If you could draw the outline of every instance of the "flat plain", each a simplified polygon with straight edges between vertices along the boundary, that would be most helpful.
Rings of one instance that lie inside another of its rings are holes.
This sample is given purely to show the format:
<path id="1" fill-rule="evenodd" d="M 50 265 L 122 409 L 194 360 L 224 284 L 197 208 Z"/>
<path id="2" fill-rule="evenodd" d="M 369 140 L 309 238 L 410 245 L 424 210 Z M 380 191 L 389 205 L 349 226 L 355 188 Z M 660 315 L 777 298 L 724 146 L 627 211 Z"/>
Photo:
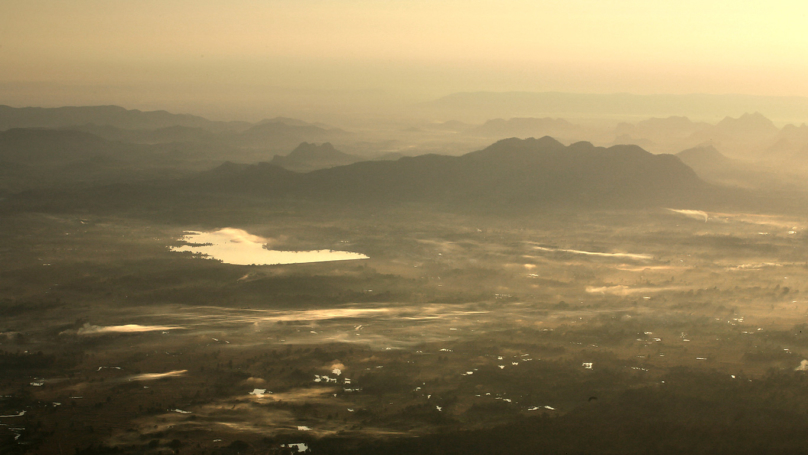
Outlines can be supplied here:
<path id="1" fill-rule="evenodd" d="M 9 453 L 296 453 L 379 453 L 460 453 L 475 448 L 517 450 L 545 446 L 548 451 L 645 453 L 720 449 L 761 450 L 745 429 L 782 436 L 768 441 L 773 451 L 797 450 L 800 439 L 789 436 L 808 428 L 805 397 L 806 341 L 806 217 L 799 214 L 721 213 L 690 210 L 686 207 L 604 211 L 553 210 L 498 217 L 403 208 L 338 215 L 303 211 L 252 211 L 248 222 L 233 225 L 163 221 L 113 213 L 14 213 L 2 218 L 0 278 L 3 300 L 0 388 L 2 448 Z M 369 259 L 287 265 L 232 265 L 177 249 L 188 232 L 214 231 L 227 227 L 243 230 L 275 250 L 332 250 L 362 253 Z"/>

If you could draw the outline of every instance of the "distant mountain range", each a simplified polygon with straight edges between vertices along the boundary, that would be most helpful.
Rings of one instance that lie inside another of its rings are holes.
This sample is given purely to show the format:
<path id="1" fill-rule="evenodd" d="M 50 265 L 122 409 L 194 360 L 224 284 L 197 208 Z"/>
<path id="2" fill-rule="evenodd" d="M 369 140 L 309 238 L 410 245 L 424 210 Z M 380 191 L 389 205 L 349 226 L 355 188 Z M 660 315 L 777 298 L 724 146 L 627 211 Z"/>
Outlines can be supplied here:
<path id="1" fill-rule="evenodd" d="M 634 145 L 656 153 L 674 153 L 688 149 L 699 149 L 701 154 L 681 153 L 680 158 L 706 180 L 731 185 L 753 187 L 798 185 L 801 175 L 808 174 L 808 125 L 780 127 L 759 112 L 726 117 L 715 123 L 693 121 L 683 116 L 653 117 L 635 123 L 592 121 L 578 124 L 556 117 L 517 117 L 492 119 L 476 125 L 452 120 L 441 123 L 423 120 L 410 128 L 353 133 L 326 125 L 285 117 L 268 118 L 256 123 L 211 121 L 197 116 L 156 111 L 146 112 L 113 106 L 46 108 L 14 108 L 0 105 L 0 160 L 6 167 L 2 174 L 6 180 L 1 186 L 10 190 L 41 186 L 53 181 L 82 181 L 84 168 L 95 182 L 102 172 L 91 172 L 100 166 L 138 170 L 135 181 L 159 171 L 161 176 L 170 168 L 180 174 L 197 171 L 224 161 L 247 163 L 266 162 L 293 171 L 302 172 L 347 165 L 371 158 L 390 160 L 427 153 L 458 155 L 505 137 L 522 138 L 552 136 L 567 144 L 587 140 L 599 145 L 616 146 Z M 68 165 L 73 171 L 60 174 L 56 167 Z M 43 165 L 52 166 L 44 174 Z"/>
<path id="2" fill-rule="evenodd" d="M 677 116 L 685 116 L 693 118 L 720 118 L 727 115 L 737 116 L 750 111 L 764 112 L 776 119 L 783 121 L 792 121 L 805 118 L 805 114 L 808 110 L 808 98 L 741 95 L 714 95 L 698 94 L 676 95 L 639 95 L 623 93 L 611 94 L 587 94 L 552 92 L 459 92 L 417 106 L 421 111 L 463 121 L 481 121 L 495 117 L 534 117 L 557 116 L 581 118 L 611 118 Z"/>
<path id="3" fill-rule="evenodd" d="M 478 147 L 487 142 L 508 137 L 539 137 L 548 135 L 569 143 L 586 140 L 602 145 L 634 144 L 656 153 L 673 153 L 710 142 L 732 157 L 808 163 L 808 127 L 788 125 L 780 129 L 768 118 L 757 112 L 727 117 L 715 124 L 693 121 L 683 116 L 653 117 L 634 123 L 622 122 L 615 128 L 602 123 L 576 123 L 553 117 L 516 117 L 491 119 L 476 125 L 453 120 L 441 123 L 425 122 L 381 136 L 376 132 L 352 133 L 323 124 L 285 117 L 267 118 L 256 123 L 212 121 L 198 116 L 157 111 L 128 110 L 117 106 L 95 106 L 48 108 L 18 108 L 0 105 L 0 131 L 17 128 L 45 128 L 86 132 L 109 141 L 136 144 L 203 144 L 207 147 L 236 152 L 234 159 L 244 161 L 269 160 L 273 155 L 287 153 L 302 143 L 331 143 L 346 152 L 378 157 L 386 151 L 395 151 L 404 155 L 426 153 L 457 154 Z M 470 103 L 475 100 L 503 100 L 530 104 L 537 100 L 548 101 L 547 108 L 564 101 L 584 103 L 595 99 L 590 96 L 562 94 L 513 94 L 458 94 L 446 98 L 446 102 Z M 640 99 L 632 95 L 598 95 L 597 99 L 607 100 Z M 618 113 L 623 105 L 618 103 L 609 107 Z"/>
<path id="4" fill-rule="evenodd" d="M 711 144 L 704 144 L 679 152 L 676 156 L 693 169 L 702 179 L 715 184 L 740 188 L 777 189 L 796 189 L 805 188 L 805 179 L 799 169 L 800 163 L 795 162 L 791 169 L 782 168 L 782 163 L 771 162 L 755 162 L 727 157 L 718 150 Z"/>
<path id="5" fill-rule="evenodd" d="M 754 114 L 746 113 L 737 118 L 726 117 L 715 125 L 694 132 L 687 140 L 691 143 L 699 143 L 710 142 L 723 145 L 726 149 L 732 149 L 735 155 L 748 155 L 758 151 L 768 143 L 774 141 L 779 131 L 772 121 L 756 111 Z"/>
<path id="6" fill-rule="evenodd" d="M 685 117 L 652 118 L 634 124 L 620 123 L 615 130 L 615 134 L 621 143 L 639 144 L 658 152 L 673 152 L 684 149 L 700 147 L 705 144 L 711 144 L 725 151 L 727 155 L 751 160 L 780 161 L 808 147 L 808 127 L 788 125 L 780 129 L 770 119 L 759 113 L 745 113 L 737 118 L 726 117 L 715 124 L 700 122 L 694 122 Z M 808 154 L 803 159 L 808 162 Z"/>
<path id="7" fill-rule="evenodd" d="M 692 170 L 672 155 L 654 155 L 634 146 L 596 147 L 589 143 L 581 142 L 567 146 L 549 137 L 538 139 L 508 139 L 500 141 L 482 150 L 458 157 L 435 155 L 402 158 L 396 161 L 368 161 L 300 174 L 266 163 L 244 167 L 229 165 L 192 182 L 197 188 L 218 192 L 243 192 L 270 197 L 292 197 L 318 201 L 383 203 L 422 202 L 460 206 L 591 205 L 611 205 L 624 206 L 667 203 L 683 197 L 692 197 L 709 188 Z"/>
<path id="8" fill-rule="evenodd" d="M 428 129 L 434 130 L 445 124 L 458 125 L 454 130 L 458 135 L 458 139 L 481 138 L 495 139 L 509 137 L 537 137 L 548 135 L 568 143 L 585 140 L 604 145 L 638 145 L 655 153 L 675 153 L 684 149 L 696 147 L 708 143 L 718 146 L 730 156 L 754 160 L 758 159 L 783 161 L 790 157 L 808 162 L 808 126 L 787 125 L 780 130 L 770 119 L 758 112 L 743 114 L 737 117 L 725 117 L 714 124 L 690 120 L 684 116 L 653 117 L 635 123 L 621 122 L 615 127 L 609 127 L 603 122 L 591 122 L 578 124 L 559 118 L 518 117 L 488 120 L 476 126 L 455 121 L 427 125 Z"/>
<path id="9" fill-rule="evenodd" d="M 0 104 L 0 130 L 37 127 L 44 128 L 61 128 L 85 124 L 106 125 L 126 129 L 154 129 L 172 126 L 179 126 L 195 128 L 203 128 L 213 131 L 235 131 L 249 127 L 250 123 L 242 122 L 216 122 L 197 116 L 185 114 L 173 114 L 166 111 L 150 111 L 130 110 L 117 106 L 88 106 L 49 108 L 32 107 L 16 108 Z"/>
<path id="10" fill-rule="evenodd" d="M 634 124 L 624 122 L 619 124 L 615 129 L 615 133 L 618 137 L 622 137 L 624 141 L 638 141 L 628 143 L 636 143 L 643 140 L 657 144 L 674 143 L 684 141 L 691 137 L 694 134 L 710 127 L 710 124 L 702 122 L 695 122 L 686 117 L 676 116 L 662 118 L 650 118 Z"/>
<path id="11" fill-rule="evenodd" d="M 772 145 L 765 149 L 764 153 L 772 159 L 782 161 L 788 164 L 797 164 L 804 167 L 808 164 L 808 125 L 804 124 L 799 126 L 787 125 L 781 129 Z"/>
<path id="12" fill-rule="evenodd" d="M 300 120 L 282 117 L 263 120 L 255 124 L 244 122 L 219 122 L 192 115 L 171 113 L 164 111 L 149 111 L 129 110 L 116 106 L 101 106 L 42 108 L 17 108 L 0 105 L 0 131 L 19 128 L 64 129 L 85 132 L 112 141 L 143 144 L 180 143 L 194 142 L 253 150 L 261 150 L 273 153 L 289 151 L 302 142 L 322 142 L 338 140 L 350 136 L 347 132 L 321 124 L 313 124 Z"/>

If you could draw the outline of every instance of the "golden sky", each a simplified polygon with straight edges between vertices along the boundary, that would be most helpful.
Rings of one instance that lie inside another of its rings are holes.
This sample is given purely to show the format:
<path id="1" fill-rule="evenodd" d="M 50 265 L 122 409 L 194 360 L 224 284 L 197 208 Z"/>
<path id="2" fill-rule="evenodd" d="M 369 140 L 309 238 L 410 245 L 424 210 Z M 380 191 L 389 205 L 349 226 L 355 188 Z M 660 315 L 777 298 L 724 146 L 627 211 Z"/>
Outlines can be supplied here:
<path id="1" fill-rule="evenodd" d="M 370 0 L 5 0 L 0 2 L 0 104 L 45 104 L 48 96 L 83 104 L 102 102 L 168 103 L 176 106 L 230 103 L 234 105 L 272 97 L 293 103 L 313 95 L 362 93 L 364 97 L 420 101 L 458 91 L 559 91 L 593 93 L 725 93 L 808 96 L 808 1 L 694 0 L 466 0 L 462 1 Z"/>

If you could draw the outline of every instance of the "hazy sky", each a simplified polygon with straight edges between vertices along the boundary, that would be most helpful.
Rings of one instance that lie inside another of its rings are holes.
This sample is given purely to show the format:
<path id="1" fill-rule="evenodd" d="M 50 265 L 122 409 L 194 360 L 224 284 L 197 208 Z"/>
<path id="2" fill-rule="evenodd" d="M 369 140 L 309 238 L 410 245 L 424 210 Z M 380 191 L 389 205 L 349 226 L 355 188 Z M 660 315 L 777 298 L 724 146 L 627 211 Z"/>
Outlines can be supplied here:
<path id="1" fill-rule="evenodd" d="M 113 103 L 134 107 L 179 109 L 214 112 L 219 105 L 229 114 L 241 108 L 255 116 L 264 105 L 279 109 L 288 104 L 296 109 L 330 103 L 385 101 L 420 101 L 457 91 L 493 90 L 656 93 L 729 93 L 808 96 L 808 2 L 802 0 L 777 1 L 723 0 L 465 0 L 461 1 L 365 0 L 0 0 L 0 104 L 43 105 Z"/>

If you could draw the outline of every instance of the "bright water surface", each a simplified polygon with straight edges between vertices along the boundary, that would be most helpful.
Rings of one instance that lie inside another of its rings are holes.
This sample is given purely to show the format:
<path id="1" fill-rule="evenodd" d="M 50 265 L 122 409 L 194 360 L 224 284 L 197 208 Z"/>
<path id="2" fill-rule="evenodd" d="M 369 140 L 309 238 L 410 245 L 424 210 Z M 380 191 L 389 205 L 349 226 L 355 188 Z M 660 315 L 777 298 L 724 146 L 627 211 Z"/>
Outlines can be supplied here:
<path id="1" fill-rule="evenodd" d="M 266 249 L 267 240 L 260 237 L 252 235 L 241 229 L 227 228 L 213 232 L 189 232 L 181 239 L 193 245 L 186 245 L 170 248 L 175 252 L 189 252 L 201 254 L 208 258 L 221 261 L 225 263 L 239 265 L 273 265 L 368 259 L 365 255 L 358 253 L 329 250 L 299 251 L 285 251 Z"/>

